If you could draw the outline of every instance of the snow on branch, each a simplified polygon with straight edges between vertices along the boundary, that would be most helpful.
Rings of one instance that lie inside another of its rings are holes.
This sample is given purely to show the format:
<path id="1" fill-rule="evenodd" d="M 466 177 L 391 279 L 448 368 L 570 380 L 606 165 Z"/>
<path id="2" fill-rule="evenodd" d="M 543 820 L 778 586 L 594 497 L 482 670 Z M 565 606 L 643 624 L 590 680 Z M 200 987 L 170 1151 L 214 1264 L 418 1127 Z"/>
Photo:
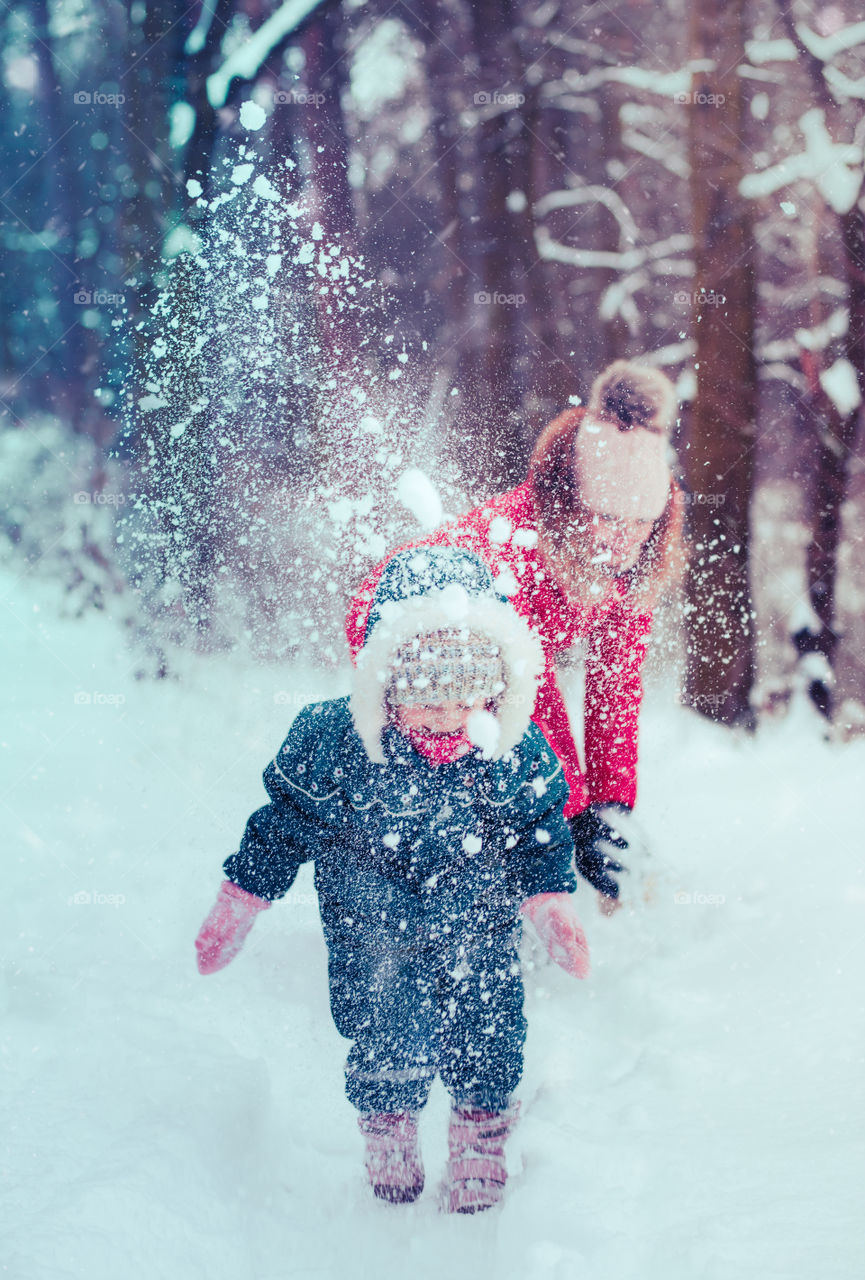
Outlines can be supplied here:
<path id="1" fill-rule="evenodd" d="M 770 40 L 759 40 L 755 39 L 746 41 L 745 48 L 748 59 L 755 65 L 776 61 L 796 61 L 798 55 L 794 42 L 786 37 Z"/>
<path id="2" fill-rule="evenodd" d="M 650 277 L 646 271 L 638 270 L 614 281 L 602 294 L 598 309 L 599 318 L 608 322 L 619 316 L 625 321 L 631 334 L 638 334 L 640 326 L 640 312 L 632 295 L 650 283 Z"/>
<path id="3" fill-rule="evenodd" d="M 619 114 L 622 127 L 621 140 L 624 145 L 650 158 L 678 177 L 686 179 L 689 174 L 689 164 L 686 156 L 675 151 L 671 151 L 663 145 L 663 139 L 654 139 L 640 131 L 637 126 L 645 120 L 660 116 L 660 109 L 632 102 L 622 103 Z"/>
<path id="4" fill-rule="evenodd" d="M 692 236 L 684 234 L 677 234 L 651 245 L 634 247 L 617 251 L 598 251 L 565 245 L 553 239 L 548 230 L 542 226 L 535 230 L 536 245 L 539 255 L 543 260 L 556 261 L 582 268 L 596 267 L 621 271 L 633 271 L 649 263 L 668 258 L 677 253 L 690 250 L 693 246 Z"/>
<path id="5" fill-rule="evenodd" d="M 665 73 L 634 65 L 629 66 L 595 67 L 583 74 L 571 69 L 565 71 L 561 80 L 548 83 L 547 91 L 550 96 L 574 92 L 589 93 L 610 82 L 620 83 L 637 89 L 656 94 L 671 100 L 675 97 L 689 92 L 692 72 L 711 70 L 715 64 L 707 60 L 695 60 L 682 69 Z"/>
<path id="6" fill-rule="evenodd" d="M 774 340 L 761 345 L 757 353 L 760 359 L 766 361 L 784 361 L 796 359 L 802 350 L 817 351 L 825 350 L 830 344 L 846 335 L 849 325 L 849 313 L 847 307 L 840 307 L 835 309 L 825 321 L 808 329 L 797 329 L 793 338 L 786 338 Z"/>
<path id="7" fill-rule="evenodd" d="M 824 391 L 842 417 L 846 417 L 861 405 L 862 399 L 856 372 L 851 363 L 843 357 L 836 360 L 830 368 L 819 374 L 819 381 Z"/>
<path id="8" fill-rule="evenodd" d="M 641 363 L 655 367 L 668 367 L 680 364 L 690 359 L 696 355 L 696 342 L 692 339 L 687 339 L 644 354 L 641 358 Z"/>
<path id="9" fill-rule="evenodd" d="M 805 49 L 821 62 L 828 63 L 838 54 L 865 42 L 865 21 L 852 24 L 828 36 L 821 36 L 802 24 L 796 24 L 795 32 Z M 795 61 L 799 55 L 794 40 L 787 38 L 771 39 L 752 39 L 745 43 L 747 58 L 756 65 L 773 61 Z"/>
<path id="10" fill-rule="evenodd" d="M 822 36 L 800 23 L 796 25 L 796 32 L 803 44 L 811 54 L 823 62 L 827 62 L 840 53 L 865 42 L 865 20 L 848 25 L 829 35 Z"/>
<path id="11" fill-rule="evenodd" d="M 205 45 L 207 36 L 212 25 L 216 7 L 217 0 L 203 0 L 200 13 L 196 25 L 189 35 L 184 48 L 185 56 L 193 56 L 201 52 Z"/>
<path id="12" fill-rule="evenodd" d="M 553 107 L 557 110 L 572 112 L 576 114 L 586 115 L 596 120 L 600 120 L 601 114 L 600 107 L 595 97 L 586 95 L 578 95 L 562 89 L 561 85 L 557 88 L 546 84 L 542 90 L 540 100 L 541 106 Z"/>
<path id="13" fill-rule="evenodd" d="M 611 189 L 603 186 L 593 185 L 553 191 L 536 202 L 534 210 L 536 216 L 542 218 L 554 210 L 585 204 L 599 203 L 604 205 L 617 220 L 623 237 L 631 242 L 638 238 L 638 228 L 629 210 L 619 195 Z"/>
<path id="14" fill-rule="evenodd" d="M 845 97 L 851 99 L 865 99 L 865 77 L 861 77 L 855 80 L 851 79 L 835 67 L 827 67 L 824 72 L 826 80 L 836 97 Z"/>
<path id="15" fill-rule="evenodd" d="M 280 7 L 240 45 L 230 53 L 219 69 L 207 78 L 207 92 L 209 101 L 214 110 L 222 107 L 225 103 L 232 80 L 236 77 L 250 81 L 276 45 L 292 31 L 321 4 L 323 0 L 284 0 Z"/>
<path id="16" fill-rule="evenodd" d="M 805 139 L 806 151 L 785 158 L 777 164 L 758 173 L 746 175 L 740 182 L 740 193 L 747 198 L 759 198 L 770 194 L 798 180 L 810 180 L 828 205 L 839 215 L 852 210 L 862 188 L 862 148 L 852 144 L 835 143 L 826 128 L 823 109 L 814 107 L 800 118 L 799 127 Z"/>

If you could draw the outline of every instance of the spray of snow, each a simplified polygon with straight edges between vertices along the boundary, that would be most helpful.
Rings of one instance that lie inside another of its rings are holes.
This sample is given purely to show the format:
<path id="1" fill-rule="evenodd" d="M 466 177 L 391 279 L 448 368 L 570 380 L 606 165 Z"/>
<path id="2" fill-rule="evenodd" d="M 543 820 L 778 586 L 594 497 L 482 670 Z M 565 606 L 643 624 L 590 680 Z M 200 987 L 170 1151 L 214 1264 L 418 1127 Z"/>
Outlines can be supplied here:
<path id="1" fill-rule="evenodd" d="M 820 375 L 820 383 L 824 390 L 844 418 L 858 408 L 862 401 L 862 397 L 856 372 L 852 364 L 846 358 L 838 358 L 830 368 Z"/>
<path id="2" fill-rule="evenodd" d="M 427 474 L 417 467 L 411 467 L 404 471 L 396 483 L 396 493 L 399 500 L 416 518 L 424 529 L 431 530 L 435 528 L 441 523 L 443 516 L 443 506 L 439 495 L 433 483 Z"/>
<path id="3" fill-rule="evenodd" d="M 471 741 L 481 752 L 485 759 L 490 759 L 495 755 L 498 745 L 500 734 L 499 724 L 494 714 L 482 709 L 471 712 L 466 725 L 466 732 Z"/>
<path id="4" fill-rule="evenodd" d="M 262 128 L 266 122 L 267 117 L 265 112 L 260 105 L 252 101 L 247 100 L 241 105 L 239 115 L 241 126 L 250 131 L 256 131 Z"/>

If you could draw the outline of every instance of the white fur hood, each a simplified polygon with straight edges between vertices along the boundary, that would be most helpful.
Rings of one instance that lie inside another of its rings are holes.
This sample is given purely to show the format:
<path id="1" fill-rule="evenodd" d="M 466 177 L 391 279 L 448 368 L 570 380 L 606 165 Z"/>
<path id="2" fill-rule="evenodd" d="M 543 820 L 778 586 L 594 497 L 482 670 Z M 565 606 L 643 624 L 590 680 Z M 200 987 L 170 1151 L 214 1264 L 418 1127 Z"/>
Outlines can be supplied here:
<path id="1" fill-rule="evenodd" d="M 482 744 L 469 727 L 470 735 L 482 746 L 484 758 L 499 759 L 514 748 L 528 729 L 545 660 L 539 638 L 509 603 L 495 594 L 490 577 L 489 590 L 469 590 L 457 580 L 401 599 L 388 599 L 378 605 L 377 617 L 357 658 L 350 700 L 353 722 L 372 762 L 385 764 L 381 735 L 389 717 L 384 696 L 395 650 L 415 637 L 446 629 L 466 629 L 488 638 L 499 647 L 505 671 L 506 689 L 498 701 L 492 735 L 484 732 Z M 477 562 L 479 569 L 486 572 L 486 567 Z"/>

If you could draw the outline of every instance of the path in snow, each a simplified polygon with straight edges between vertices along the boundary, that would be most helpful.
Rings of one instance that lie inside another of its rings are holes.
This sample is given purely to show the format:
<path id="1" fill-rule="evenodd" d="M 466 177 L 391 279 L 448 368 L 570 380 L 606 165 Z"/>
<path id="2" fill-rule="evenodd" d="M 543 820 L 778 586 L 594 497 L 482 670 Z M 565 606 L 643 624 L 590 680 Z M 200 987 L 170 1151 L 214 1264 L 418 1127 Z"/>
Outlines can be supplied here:
<path id="1" fill-rule="evenodd" d="M 181 681 L 134 682 L 119 630 L 104 618 L 62 622 L 52 615 L 49 596 L 6 579 L 2 658 L 7 677 L 3 738 L 6 869 L 2 898 L 5 1139 L 0 1274 L 19 1280 L 339 1280 L 396 1277 L 514 1280 L 858 1280 L 865 1268 L 859 1193 L 863 1170 L 863 1032 L 858 1001 L 865 954 L 865 876 L 858 811 L 865 743 L 830 748 L 804 712 L 750 740 L 707 725 L 652 689 L 644 712 L 640 817 L 654 847 L 654 900 L 606 921 L 585 889 L 579 899 L 593 952 L 594 975 L 581 985 L 538 960 L 528 979 L 529 1034 L 522 1120 L 509 1152 L 514 1175 L 503 1209 L 475 1219 L 445 1219 L 436 1213 L 434 1191 L 444 1156 L 447 1097 L 438 1085 L 422 1123 L 429 1189 L 414 1207 L 394 1208 L 374 1202 L 363 1183 L 360 1140 L 341 1086 L 345 1048 L 328 1014 L 324 951 L 308 868 L 288 900 L 259 920 L 242 956 L 221 975 L 198 977 L 191 945 L 248 815 L 265 798 L 259 777 L 301 701 L 333 694 L 329 676 L 190 658 Z"/>

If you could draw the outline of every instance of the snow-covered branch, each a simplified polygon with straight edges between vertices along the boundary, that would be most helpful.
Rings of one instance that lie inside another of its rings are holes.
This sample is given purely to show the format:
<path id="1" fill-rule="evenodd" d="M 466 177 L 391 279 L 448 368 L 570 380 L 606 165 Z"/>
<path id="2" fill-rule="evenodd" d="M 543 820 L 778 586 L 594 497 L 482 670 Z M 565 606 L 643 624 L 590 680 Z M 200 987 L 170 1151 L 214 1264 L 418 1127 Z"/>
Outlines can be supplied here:
<path id="1" fill-rule="evenodd" d="M 820 35 L 801 23 L 796 24 L 796 32 L 803 44 L 813 56 L 825 63 L 845 51 L 865 42 L 865 20 L 848 25 L 831 34 L 824 36 Z"/>
<path id="2" fill-rule="evenodd" d="M 534 210 L 536 217 L 543 218 L 554 210 L 573 207 L 578 205 L 598 203 L 603 205 L 611 212 L 618 222 L 622 236 L 626 241 L 635 241 L 638 237 L 638 228 L 630 212 L 621 197 L 610 188 L 596 185 L 552 191 L 536 202 Z"/>
<path id="3" fill-rule="evenodd" d="M 637 127 L 645 120 L 660 117 L 662 109 L 632 102 L 622 103 L 620 110 L 620 118 L 622 125 L 621 141 L 624 145 L 652 159 L 677 177 L 687 179 L 689 172 L 689 166 L 686 154 L 682 151 L 664 146 L 664 139 L 656 139 L 648 136 Z"/>
<path id="4" fill-rule="evenodd" d="M 759 173 L 746 175 L 740 182 L 740 193 L 749 198 L 759 198 L 770 194 L 798 180 L 810 180 L 835 213 L 843 214 L 852 209 L 862 188 L 862 149 L 856 145 L 835 143 L 826 128 L 823 109 L 813 108 L 800 117 L 799 126 L 806 143 L 805 151 L 786 157 L 779 163 Z"/>
<path id="5" fill-rule="evenodd" d="M 685 234 L 676 234 L 654 244 L 615 251 L 590 250 L 566 245 L 554 240 L 547 229 L 542 226 L 535 230 L 536 243 L 539 255 L 542 259 L 561 262 L 575 267 L 588 268 L 594 267 L 622 271 L 633 271 L 647 264 L 691 249 L 693 245 L 692 236 Z"/>
<path id="6" fill-rule="evenodd" d="M 277 44 L 288 35 L 321 4 L 324 0 L 284 0 L 280 7 L 238 47 L 230 53 L 218 70 L 208 77 L 207 84 L 208 98 L 212 107 L 219 108 L 225 104 L 231 82 L 236 77 L 249 81 L 254 77 L 259 68 Z"/>

